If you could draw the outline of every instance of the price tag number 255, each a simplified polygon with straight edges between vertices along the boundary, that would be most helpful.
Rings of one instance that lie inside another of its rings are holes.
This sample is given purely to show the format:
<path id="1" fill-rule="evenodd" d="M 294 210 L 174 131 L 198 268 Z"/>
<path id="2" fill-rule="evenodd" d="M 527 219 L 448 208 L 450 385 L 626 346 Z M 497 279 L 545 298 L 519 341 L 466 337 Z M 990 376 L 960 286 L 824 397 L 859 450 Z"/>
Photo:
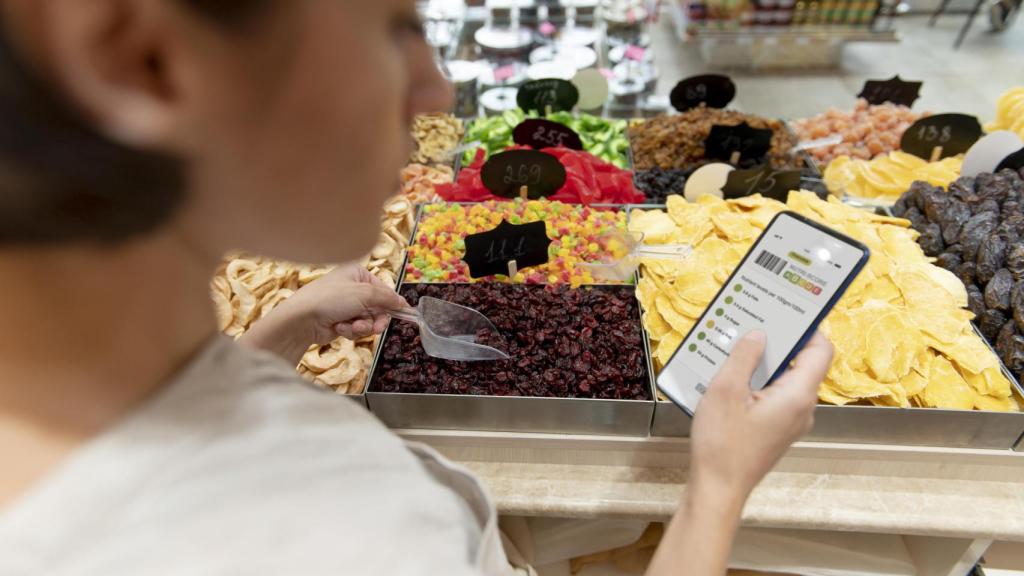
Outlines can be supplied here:
<path id="1" fill-rule="evenodd" d="M 533 165 L 521 164 L 517 166 L 506 166 L 503 180 L 505 185 L 534 186 L 539 185 L 541 181 L 541 167 L 535 164 Z"/>
<path id="2" fill-rule="evenodd" d="M 547 129 L 543 126 L 538 126 L 532 137 L 535 141 L 542 142 L 551 147 L 559 147 L 565 145 L 565 141 L 568 136 L 569 135 L 565 132 Z"/>

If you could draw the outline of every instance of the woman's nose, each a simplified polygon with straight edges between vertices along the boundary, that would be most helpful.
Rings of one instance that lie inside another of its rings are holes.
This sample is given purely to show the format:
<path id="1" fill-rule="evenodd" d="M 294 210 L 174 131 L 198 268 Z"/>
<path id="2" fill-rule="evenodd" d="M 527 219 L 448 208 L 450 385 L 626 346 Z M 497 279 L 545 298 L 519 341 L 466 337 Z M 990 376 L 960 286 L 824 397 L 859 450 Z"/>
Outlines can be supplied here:
<path id="1" fill-rule="evenodd" d="M 450 82 L 442 73 L 434 59 L 430 54 L 430 50 L 425 45 L 421 51 L 426 56 L 418 58 L 413 69 L 414 81 L 411 86 L 410 101 L 410 110 L 413 115 L 440 112 L 447 112 L 453 107 L 455 98 L 454 89 Z"/>

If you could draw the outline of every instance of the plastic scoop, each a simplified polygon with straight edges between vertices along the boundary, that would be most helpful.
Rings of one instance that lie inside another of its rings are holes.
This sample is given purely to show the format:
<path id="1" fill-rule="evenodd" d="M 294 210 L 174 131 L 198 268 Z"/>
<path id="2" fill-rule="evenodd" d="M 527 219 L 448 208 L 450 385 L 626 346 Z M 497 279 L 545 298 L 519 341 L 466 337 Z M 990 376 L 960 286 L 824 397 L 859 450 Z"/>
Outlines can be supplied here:
<path id="1" fill-rule="evenodd" d="M 418 308 L 387 312 L 392 318 L 415 323 L 419 326 L 422 345 L 428 355 L 445 360 L 466 361 L 506 360 L 510 358 L 506 353 L 489 346 L 477 343 L 477 334 L 481 331 L 490 331 L 497 334 L 498 330 L 484 315 L 473 309 L 438 299 L 424 296 L 419 299 Z"/>
<path id="2" fill-rule="evenodd" d="M 800 142 L 790 150 L 791 155 L 803 151 L 839 144 L 843 142 L 843 136 L 839 134 L 835 134 L 826 137 Z"/>
<path id="3" fill-rule="evenodd" d="M 628 232 L 614 231 L 599 236 L 595 241 L 604 257 L 598 262 L 585 263 L 579 264 L 589 270 L 595 279 L 619 281 L 628 281 L 636 271 L 640 263 L 640 258 L 678 261 L 686 259 L 692 252 L 692 247 L 687 244 L 666 244 L 652 245 L 644 244 L 644 234 L 640 232 Z"/>

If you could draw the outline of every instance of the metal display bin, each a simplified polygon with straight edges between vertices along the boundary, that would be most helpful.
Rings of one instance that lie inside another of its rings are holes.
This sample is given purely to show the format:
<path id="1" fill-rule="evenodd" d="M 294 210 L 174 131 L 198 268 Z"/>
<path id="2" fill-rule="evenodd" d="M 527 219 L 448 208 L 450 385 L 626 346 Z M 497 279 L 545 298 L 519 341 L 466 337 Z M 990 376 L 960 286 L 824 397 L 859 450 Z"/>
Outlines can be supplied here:
<path id="1" fill-rule="evenodd" d="M 647 334 L 643 329 L 639 303 L 635 322 L 641 327 L 647 373 L 647 384 L 652 400 L 627 400 L 579 398 L 515 397 L 404 393 L 373 391 L 374 381 L 385 341 L 391 330 L 390 324 L 381 336 L 368 377 L 365 393 L 367 407 L 390 428 L 408 428 L 538 433 L 584 434 L 645 437 L 649 435 L 655 407 L 654 373 Z M 632 284 L 593 285 L 589 287 L 635 290 L 635 276 Z M 414 243 L 426 205 L 420 205 L 410 243 Z M 593 207 L 629 210 L 625 205 L 596 205 Z M 407 284 L 404 265 L 398 286 L 399 291 Z"/>
<path id="2" fill-rule="evenodd" d="M 385 340 L 390 332 L 390 325 L 382 336 L 368 380 L 366 396 L 370 411 L 389 427 L 452 430 L 470 430 L 504 432 L 580 434 L 645 437 L 649 435 L 655 407 L 653 381 L 653 370 L 646 333 L 642 336 L 647 373 L 647 384 L 652 400 L 491 396 L 381 392 L 374 390 L 375 378 Z M 597 285 L 584 288 L 632 290 L 633 285 Z M 636 323 L 641 326 L 640 310 L 638 305 Z"/>
<path id="3" fill-rule="evenodd" d="M 815 442 L 878 444 L 984 449 L 1012 449 L 1024 451 L 1024 413 L 1006 413 L 926 408 L 903 408 L 851 405 L 845 406 L 819 405 L 816 411 L 814 427 L 804 440 Z M 656 404 L 651 436 L 689 437 L 692 419 L 673 403 L 659 400 Z M 1019 385 L 1013 379 L 1015 394 L 1019 401 L 1024 401 Z"/>
<path id="4" fill-rule="evenodd" d="M 803 440 L 817 442 L 908 445 L 958 448 L 1014 450 L 1024 451 L 1024 412 L 1009 413 L 927 408 L 905 408 L 852 405 L 843 406 L 819 405 L 816 412 L 814 427 Z M 657 399 L 657 390 L 655 386 L 656 405 L 651 431 L 651 436 L 674 437 L 689 437 L 692 420 L 684 411 L 671 402 Z M 1001 370 L 1011 383 L 1015 397 L 1024 407 L 1024 389 L 1000 361 Z M 972 324 L 975 331 L 994 355 L 999 356 Z M 645 348 L 651 350 L 650 337 L 645 328 Z M 635 208 L 664 210 L 664 206 L 640 206 Z"/>

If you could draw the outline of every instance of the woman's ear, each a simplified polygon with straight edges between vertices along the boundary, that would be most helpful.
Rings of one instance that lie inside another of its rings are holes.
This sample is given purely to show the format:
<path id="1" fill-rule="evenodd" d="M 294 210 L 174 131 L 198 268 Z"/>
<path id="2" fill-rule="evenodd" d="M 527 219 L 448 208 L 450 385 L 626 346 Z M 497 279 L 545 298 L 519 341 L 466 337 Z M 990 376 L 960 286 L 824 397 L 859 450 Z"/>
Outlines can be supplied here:
<path id="1" fill-rule="evenodd" d="M 174 137 L 188 117 L 184 86 L 187 62 L 182 35 L 174 24 L 183 22 L 184 16 L 164 0 L 8 0 L 5 4 L 8 25 L 15 40 L 38 70 L 65 95 L 69 105 L 88 118 L 97 129 L 118 142 L 140 148 L 171 150 L 177 147 Z"/>

